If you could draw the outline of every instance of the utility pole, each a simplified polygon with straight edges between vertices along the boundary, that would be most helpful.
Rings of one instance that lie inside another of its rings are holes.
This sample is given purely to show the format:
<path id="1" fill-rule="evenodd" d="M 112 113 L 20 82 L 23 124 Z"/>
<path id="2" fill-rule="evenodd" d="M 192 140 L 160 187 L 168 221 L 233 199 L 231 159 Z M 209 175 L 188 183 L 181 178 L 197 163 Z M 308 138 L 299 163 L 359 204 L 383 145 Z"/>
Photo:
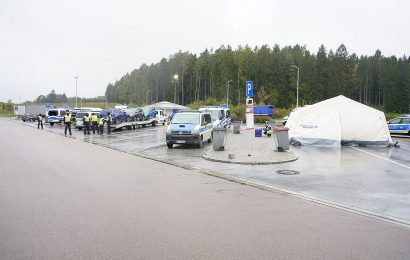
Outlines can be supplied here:
<path id="1" fill-rule="evenodd" d="M 77 82 L 78 76 L 79 75 L 75 76 L 74 77 L 76 81 L 76 99 L 75 97 L 76 103 L 76 107 L 78 107 L 77 96 Z"/>
<path id="2" fill-rule="evenodd" d="M 232 80 L 228 80 L 227 83 L 227 107 L 229 107 L 229 83 L 233 81 Z"/>

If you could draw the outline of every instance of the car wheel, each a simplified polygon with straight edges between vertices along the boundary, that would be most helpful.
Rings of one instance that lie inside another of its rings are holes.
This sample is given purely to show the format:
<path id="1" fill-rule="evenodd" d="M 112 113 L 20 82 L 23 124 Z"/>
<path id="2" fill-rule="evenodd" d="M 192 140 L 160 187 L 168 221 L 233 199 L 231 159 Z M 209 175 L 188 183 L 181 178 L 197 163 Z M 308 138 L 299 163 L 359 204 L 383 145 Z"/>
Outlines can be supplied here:
<path id="1" fill-rule="evenodd" d="M 55 123 L 50 123 L 51 126 L 55 125 L 53 124 Z"/>
<path id="2" fill-rule="evenodd" d="M 155 119 L 152 123 L 152 126 L 155 127 L 156 126 L 156 122 Z"/>
<path id="3" fill-rule="evenodd" d="M 170 150 L 173 146 L 173 144 L 171 143 L 167 143 L 167 146 Z"/>
<path id="4" fill-rule="evenodd" d="M 211 137 L 207 140 L 209 144 L 210 142 L 211 144 L 213 137 L 213 135 L 211 135 Z"/>
<path id="5" fill-rule="evenodd" d="M 203 146 L 203 138 L 201 135 L 201 139 L 198 145 L 198 148 L 202 148 Z"/>

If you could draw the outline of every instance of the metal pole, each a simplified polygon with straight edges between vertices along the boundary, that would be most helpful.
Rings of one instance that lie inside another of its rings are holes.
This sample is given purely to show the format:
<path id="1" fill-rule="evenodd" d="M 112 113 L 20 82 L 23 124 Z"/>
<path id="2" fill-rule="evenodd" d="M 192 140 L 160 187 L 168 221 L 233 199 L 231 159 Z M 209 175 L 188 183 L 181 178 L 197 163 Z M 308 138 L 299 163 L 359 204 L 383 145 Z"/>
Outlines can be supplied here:
<path id="1" fill-rule="evenodd" d="M 78 75 L 73 77 L 76 79 L 76 107 L 78 107 L 77 94 L 77 81 Z"/>
<path id="2" fill-rule="evenodd" d="M 297 69 L 297 89 L 296 98 L 297 100 L 296 107 L 298 107 L 299 101 L 298 103 L 299 97 L 299 72 L 300 70 L 298 66 L 294 65 L 292 65 L 292 67 Z"/>
<path id="3" fill-rule="evenodd" d="M 299 67 L 297 67 L 297 106 L 295 107 L 298 107 L 299 101 L 298 102 L 299 98 Z"/>
<path id="4" fill-rule="evenodd" d="M 176 81 L 174 81 L 174 104 L 176 104 Z"/>
<path id="5" fill-rule="evenodd" d="M 227 85 L 227 107 L 229 107 L 229 83 L 233 81 L 232 80 L 228 80 Z"/>

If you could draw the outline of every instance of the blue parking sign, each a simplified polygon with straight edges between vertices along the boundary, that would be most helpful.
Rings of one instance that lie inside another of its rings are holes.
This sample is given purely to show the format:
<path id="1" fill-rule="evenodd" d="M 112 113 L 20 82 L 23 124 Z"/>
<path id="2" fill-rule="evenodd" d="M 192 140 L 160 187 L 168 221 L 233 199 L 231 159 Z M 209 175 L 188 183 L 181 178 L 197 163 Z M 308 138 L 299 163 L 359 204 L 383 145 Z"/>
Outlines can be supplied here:
<path id="1" fill-rule="evenodd" d="M 253 95 L 253 82 L 251 81 L 246 81 L 246 96 L 248 97 L 252 97 Z"/>

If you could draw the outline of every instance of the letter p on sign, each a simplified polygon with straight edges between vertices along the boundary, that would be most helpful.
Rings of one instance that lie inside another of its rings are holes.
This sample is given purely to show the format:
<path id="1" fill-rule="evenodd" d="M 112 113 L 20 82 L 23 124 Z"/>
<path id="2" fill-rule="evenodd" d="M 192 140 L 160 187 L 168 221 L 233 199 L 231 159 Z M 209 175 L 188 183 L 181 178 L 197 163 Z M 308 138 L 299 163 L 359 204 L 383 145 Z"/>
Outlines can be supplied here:
<path id="1" fill-rule="evenodd" d="M 248 97 L 252 97 L 253 95 L 253 82 L 249 81 L 246 81 L 246 96 Z"/>

